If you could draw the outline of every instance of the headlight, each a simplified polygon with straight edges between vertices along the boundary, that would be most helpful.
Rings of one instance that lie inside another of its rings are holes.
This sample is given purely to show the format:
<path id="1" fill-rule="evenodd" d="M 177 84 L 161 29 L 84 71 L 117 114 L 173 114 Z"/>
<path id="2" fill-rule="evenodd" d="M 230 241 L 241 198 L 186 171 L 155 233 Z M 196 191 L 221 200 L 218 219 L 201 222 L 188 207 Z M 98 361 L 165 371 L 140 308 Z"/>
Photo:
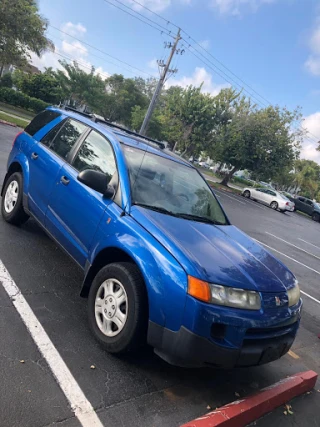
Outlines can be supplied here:
<path id="1" fill-rule="evenodd" d="M 230 307 L 252 310 L 259 310 L 261 307 L 261 301 L 259 293 L 254 291 L 250 291 L 213 284 L 210 284 L 206 282 L 190 276 L 188 276 L 188 293 L 192 296 L 202 301 L 214 304 Z"/>
<path id="2" fill-rule="evenodd" d="M 296 305 L 299 301 L 300 297 L 300 290 L 297 280 L 295 283 L 295 286 L 291 289 L 287 291 L 288 297 L 288 303 L 289 307 Z"/>

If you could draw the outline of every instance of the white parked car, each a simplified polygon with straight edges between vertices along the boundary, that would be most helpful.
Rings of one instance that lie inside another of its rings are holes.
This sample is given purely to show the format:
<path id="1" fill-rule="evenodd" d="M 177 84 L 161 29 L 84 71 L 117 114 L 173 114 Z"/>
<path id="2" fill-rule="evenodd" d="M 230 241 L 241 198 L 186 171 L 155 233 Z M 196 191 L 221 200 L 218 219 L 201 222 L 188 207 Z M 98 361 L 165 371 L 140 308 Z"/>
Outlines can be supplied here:
<path id="1" fill-rule="evenodd" d="M 250 199 L 256 200 L 269 206 L 275 210 L 280 210 L 281 212 L 290 211 L 290 212 L 294 211 L 295 204 L 282 194 L 272 189 L 266 188 L 255 188 L 252 187 L 244 189 L 242 195 L 247 198 L 252 198 Z"/>

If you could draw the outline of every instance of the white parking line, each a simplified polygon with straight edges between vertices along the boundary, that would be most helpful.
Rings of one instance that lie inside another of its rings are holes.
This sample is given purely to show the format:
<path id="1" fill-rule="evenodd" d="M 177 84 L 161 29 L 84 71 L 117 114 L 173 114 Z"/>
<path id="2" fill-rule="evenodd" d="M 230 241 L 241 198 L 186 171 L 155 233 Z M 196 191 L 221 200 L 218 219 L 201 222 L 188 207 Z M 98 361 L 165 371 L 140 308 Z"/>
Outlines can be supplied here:
<path id="1" fill-rule="evenodd" d="M 308 244 L 320 250 L 320 247 L 319 247 L 315 245 L 300 238 L 297 238 L 302 241 L 303 241 L 303 242 Z"/>
<path id="2" fill-rule="evenodd" d="M 221 192 L 218 190 L 214 189 L 214 192 L 217 192 L 222 195 L 236 201 L 237 202 L 241 204 L 245 205 L 245 203 L 239 200 L 238 200 L 234 197 L 228 195 L 223 192 Z"/>
<path id="3" fill-rule="evenodd" d="M 267 234 L 279 240 L 284 242 L 289 245 L 298 249 L 303 252 L 320 260 L 320 257 L 317 256 L 297 246 L 292 243 L 289 242 L 279 237 L 274 235 L 274 234 L 268 232 L 264 232 Z"/>
<path id="4" fill-rule="evenodd" d="M 88 401 L 80 387 L 42 326 L 11 276 L 0 259 L 0 282 L 7 293 L 14 306 L 22 319 L 39 350 L 43 356 L 51 370 L 57 382 L 71 406 L 72 411 L 74 412 L 80 423 L 84 427 L 103 427 L 103 426 L 89 401 Z"/>
<path id="5" fill-rule="evenodd" d="M 314 272 L 320 275 L 320 272 L 304 264 L 285 254 L 279 251 L 260 241 L 256 239 L 254 239 L 255 241 L 264 246 L 284 256 L 297 263 Z M 301 290 L 300 291 L 300 292 L 314 301 L 319 304 L 320 304 L 320 301 L 307 293 Z"/>

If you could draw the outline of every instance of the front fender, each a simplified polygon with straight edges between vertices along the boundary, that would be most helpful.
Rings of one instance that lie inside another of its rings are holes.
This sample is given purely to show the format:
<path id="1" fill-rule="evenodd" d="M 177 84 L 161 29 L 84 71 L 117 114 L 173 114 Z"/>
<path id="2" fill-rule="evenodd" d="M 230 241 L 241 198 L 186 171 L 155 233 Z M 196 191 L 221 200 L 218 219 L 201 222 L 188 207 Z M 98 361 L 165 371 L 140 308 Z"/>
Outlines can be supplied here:
<path id="1" fill-rule="evenodd" d="M 176 259 L 146 230 L 129 215 L 119 216 L 119 208 L 112 204 L 106 211 L 95 237 L 90 253 L 89 260 L 90 264 L 92 265 L 97 255 L 103 250 L 110 247 L 119 249 L 123 251 L 132 258 L 139 268 L 143 276 L 147 289 L 149 304 L 149 320 L 175 331 L 179 330 L 181 325 L 186 301 L 187 289 L 187 275 Z"/>

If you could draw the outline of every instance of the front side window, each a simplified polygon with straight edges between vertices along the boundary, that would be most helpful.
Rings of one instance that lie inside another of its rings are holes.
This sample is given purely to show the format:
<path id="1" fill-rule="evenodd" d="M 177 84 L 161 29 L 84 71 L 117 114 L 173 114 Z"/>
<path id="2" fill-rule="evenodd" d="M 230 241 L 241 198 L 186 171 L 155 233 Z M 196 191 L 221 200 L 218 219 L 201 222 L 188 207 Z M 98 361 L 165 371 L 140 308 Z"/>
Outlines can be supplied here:
<path id="1" fill-rule="evenodd" d="M 132 204 L 140 205 L 148 209 L 155 210 L 166 214 L 196 221 L 205 222 L 222 225 L 227 225 L 228 223 L 226 216 L 206 182 L 195 169 L 162 156 L 124 145 L 123 149 L 128 166 L 131 185 L 131 192 Z"/>
<path id="2" fill-rule="evenodd" d="M 49 148 L 55 152 L 61 157 L 65 159 L 74 145 L 78 139 L 88 127 L 77 121 L 70 119 L 64 125 L 60 131 L 54 139 L 49 147 Z"/>
<path id="3" fill-rule="evenodd" d="M 90 133 L 81 146 L 73 162 L 73 167 L 80 172 L 87 169 L 93 169 L 100 172 L 107 174 L 110 180 L 115 173 L 117 169 L 113 151 L 111 146 L 109 142 L 101 135 L 95 131 L 91 131 Z"/>

